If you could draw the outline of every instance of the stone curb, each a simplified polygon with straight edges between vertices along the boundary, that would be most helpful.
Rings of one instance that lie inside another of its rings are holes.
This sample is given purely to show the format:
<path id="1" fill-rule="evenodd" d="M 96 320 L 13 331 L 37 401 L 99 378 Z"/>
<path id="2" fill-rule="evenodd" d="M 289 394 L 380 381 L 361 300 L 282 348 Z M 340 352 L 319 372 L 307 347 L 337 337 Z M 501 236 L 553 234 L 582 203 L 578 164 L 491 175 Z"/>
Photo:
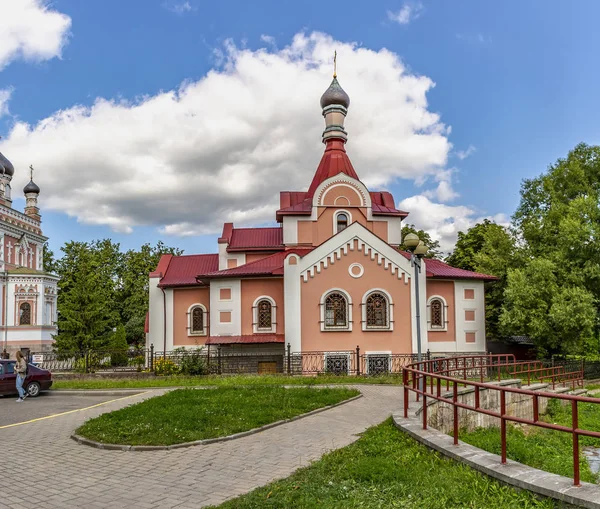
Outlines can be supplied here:
<path id="1" fill-rule="evenodd" d="M 165 446 L 134 446 L 114 444 L 106 444 L 98 442 L 85 438 L 73 433 L 70 437 L 81 445 L 85 445 L 106 450 L 133 451 L 148 451 L 171 450 L 228 441 L 248 436 L 288 423 L 317 414 L 354 401 L 364 396 L 360 394 L 351 398 L 332 405 L 320 408 L 291 418 L 278 421 L 256 428 L 224 437 L 221 437 Z"/>
<path id="2" fill-rule="evenodd" d="M 427 447 L 504 483 L 520 489 L 525 489 L 539 495 L 563 502 L 578 507 L 589 509 L 600 509 L 600 486 L 590 483 L 582 482 L 580 487 L 574 487 L 572 479 L 547 472 L 524 465 L 512 460 L 507 460 L 507 464 L 501 464 L 501 457 L 460 441 L 458 446 L 453 445 L 453 438 L 433 428 L 423 430 L 421 420 L 414 417 L 404 418 L 401 413 L 393 413 L 393 422 L 396 427 Z"/>
<path id="3" fill-rule="evenodd" d="M 62 390 L 46 391 L 46 394 L 53 397 L 58 395 L 73 396 L 124 396 L 140 394 L 149 390 L 147 389 L 118 389 L 110 390 L 98 389 L 94 390 L 82 389 L 80 390 Z"/>

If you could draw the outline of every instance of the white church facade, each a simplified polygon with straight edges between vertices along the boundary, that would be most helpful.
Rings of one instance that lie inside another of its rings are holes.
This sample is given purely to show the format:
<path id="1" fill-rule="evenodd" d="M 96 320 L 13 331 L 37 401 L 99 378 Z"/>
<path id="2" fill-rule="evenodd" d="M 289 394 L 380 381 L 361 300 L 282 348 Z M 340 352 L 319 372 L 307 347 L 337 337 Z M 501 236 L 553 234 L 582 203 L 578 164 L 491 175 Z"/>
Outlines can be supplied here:
<path id="1" fill-rule="evenodd" d="M 47 239 L 42 233 L 40 212 L 38 206 L 38 197 L 41 189 L 33 182 L 32 174 L 30 181 L 23 190 L 26 201 L 24 213 L 12 208 L 11 181 L 14 174 L 14 165 L 0 152 L 0 286 L 2 290 L 0 302 L 0 350 L 6 350 L 13 358 L 15 350 L 21 350 L 25 352 L 43 351 L 51 349 L 57 329 L 56 325 L 58 276 L 44 272 L 43 246 Z"/>

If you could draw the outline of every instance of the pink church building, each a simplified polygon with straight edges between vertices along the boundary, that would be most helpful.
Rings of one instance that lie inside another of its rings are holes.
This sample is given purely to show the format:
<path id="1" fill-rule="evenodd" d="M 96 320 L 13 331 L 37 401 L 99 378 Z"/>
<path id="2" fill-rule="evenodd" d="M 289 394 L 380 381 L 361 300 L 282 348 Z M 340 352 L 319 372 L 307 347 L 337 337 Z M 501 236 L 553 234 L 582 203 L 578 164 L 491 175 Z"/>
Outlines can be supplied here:
<path id="1" fill-rule="evenodd" d="M 410 253 L 400 251 L 402 223 L 409 213 L 397 209 L 392 195 L 385 191 L 369 191 L 361 181 L 346 152 L 347 135 L 343 124 L 351 101 L 335 77 L 320 99 L 326 126 L 323 133 L 324 153 L 307 191 L 281 191 L 279 208 L 275 215 L 278 226 L 262 228 L 235 228 L 232 223 L 225 223 L 218 244 L 218 253 L 177 256 L 164 255 L 150 276 L 149 312 L 147 320 L 147 342 L 157 350 L 215 345 L 230 351 L 282 351 L 287 344 L 292 352 L 330 352 L 353 351 L 358 345 L 366 357 L 417 352 L 415 278 L 419 277 L 422 352 L 451 354 L 486 351 L 484 282 L 495 277 L 454 268 L 438 260 L 423 259 L 420 273 L 410 264 Z"/>

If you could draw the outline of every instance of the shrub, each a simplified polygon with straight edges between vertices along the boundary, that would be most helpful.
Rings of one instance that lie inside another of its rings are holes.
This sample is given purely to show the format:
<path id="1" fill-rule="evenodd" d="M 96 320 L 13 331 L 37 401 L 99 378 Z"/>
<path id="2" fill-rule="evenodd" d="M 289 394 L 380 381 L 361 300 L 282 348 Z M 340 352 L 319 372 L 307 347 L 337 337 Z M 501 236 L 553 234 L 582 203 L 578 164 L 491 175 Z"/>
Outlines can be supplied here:
<path id="1" fill-rule="evenodd" d="M 184 351 L 181 356 L 180 367 L 181 373 L 187 375 L 204 375 L 208 374 L 208 371 L 205 359 L 205 356 L 200 348 L 193 351 Z"/>
<path id="2" fill-rule="evenodd" d="M 171 359 L 165 358 L 158 358 L 155 363 L 155 374 L 159 376 L 166 376 L 176 374 L 179 372 L 179 368 Z"/>

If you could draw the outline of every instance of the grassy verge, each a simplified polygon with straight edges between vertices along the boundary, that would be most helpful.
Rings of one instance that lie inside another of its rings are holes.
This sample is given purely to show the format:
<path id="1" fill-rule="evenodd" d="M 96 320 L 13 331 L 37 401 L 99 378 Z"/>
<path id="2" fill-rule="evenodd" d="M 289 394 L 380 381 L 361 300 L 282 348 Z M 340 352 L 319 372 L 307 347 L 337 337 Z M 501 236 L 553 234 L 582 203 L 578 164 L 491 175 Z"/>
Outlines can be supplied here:
<path id="1" fill-rule="evenodd" d="M 390 420 L 380 425 L 369 429 L 356 443 L 328 454 L 310 466 L 299 470 L 290 477 L 273 483 L 218 506 L 223 509 L 284 508 L 306 509 L 351 508 L 456 509 L 461 508 L 480 509 L 503 509 L 554 508 L 554 503 L 549 500 L 538 500 L 532 494 L 505 486 L 465 466 L 442 457 L 438 454 L 429 450 L 395 428 Z"/>
<path id="2" fill-rule="evenodd" d="M 391 374 L 371 377 L 343 376 L 327 375 L 307 376 L 263 375 L 205 376 L 161 376 L 137 379 L 133 378 L 105 379 L 77 380 L 54 380 L 53 389 L 103 389 L 126 388 L 177 387 L 212 386 L 232 387 L 237 386 L 276 385 L 306 385 L 329 384 L 389 384 L 402 385 L 402 375 Z"/>
<path id="3" fill-rule="evenodd" d="M 507 430 L 507 456 L 516 461 L 542 470 L 573 478 L 572 434 L 545 429 L 532 426 L 516 426 L 508 425 Z M 460 433 L 460 439 L 477 447 L 496 454 L 501 454 L 500 434 L 498 428 L 481 429 L 468 433 Z M 579 428 L 600 432 L 600 405 L 594 404 L 579 404 Z M 571 425 L 571 405 L 562 406 L 558 401 L 550 401 L 547 414 L 542 418 L 548 422 L 569 426 Z M 592 473 L 586 460 L 582 455 L 580 459 L 581 480 L 594 483 L 599 481 L 598 475 Z M 600 447 L 600 440 L 586 437 L 580 437 L 580 448 L 587 446 Z"/>
<path id="4" fill-rule="evenodd" d="M 319 389 L 306 387 L 287 389 L 280 387 L 256 387 L 234 388 L 223 387 L 212 390 L 202 390 L 180 389 L 98 417 L 88 421 L 75 432 L 81 436 L 104 443 L 136 445 L 168 445 L 225 436 L 259 427 L 279 420 L 289 418 L 348 399 L 359 394 L 356 390 L 343 388 Z"/>

